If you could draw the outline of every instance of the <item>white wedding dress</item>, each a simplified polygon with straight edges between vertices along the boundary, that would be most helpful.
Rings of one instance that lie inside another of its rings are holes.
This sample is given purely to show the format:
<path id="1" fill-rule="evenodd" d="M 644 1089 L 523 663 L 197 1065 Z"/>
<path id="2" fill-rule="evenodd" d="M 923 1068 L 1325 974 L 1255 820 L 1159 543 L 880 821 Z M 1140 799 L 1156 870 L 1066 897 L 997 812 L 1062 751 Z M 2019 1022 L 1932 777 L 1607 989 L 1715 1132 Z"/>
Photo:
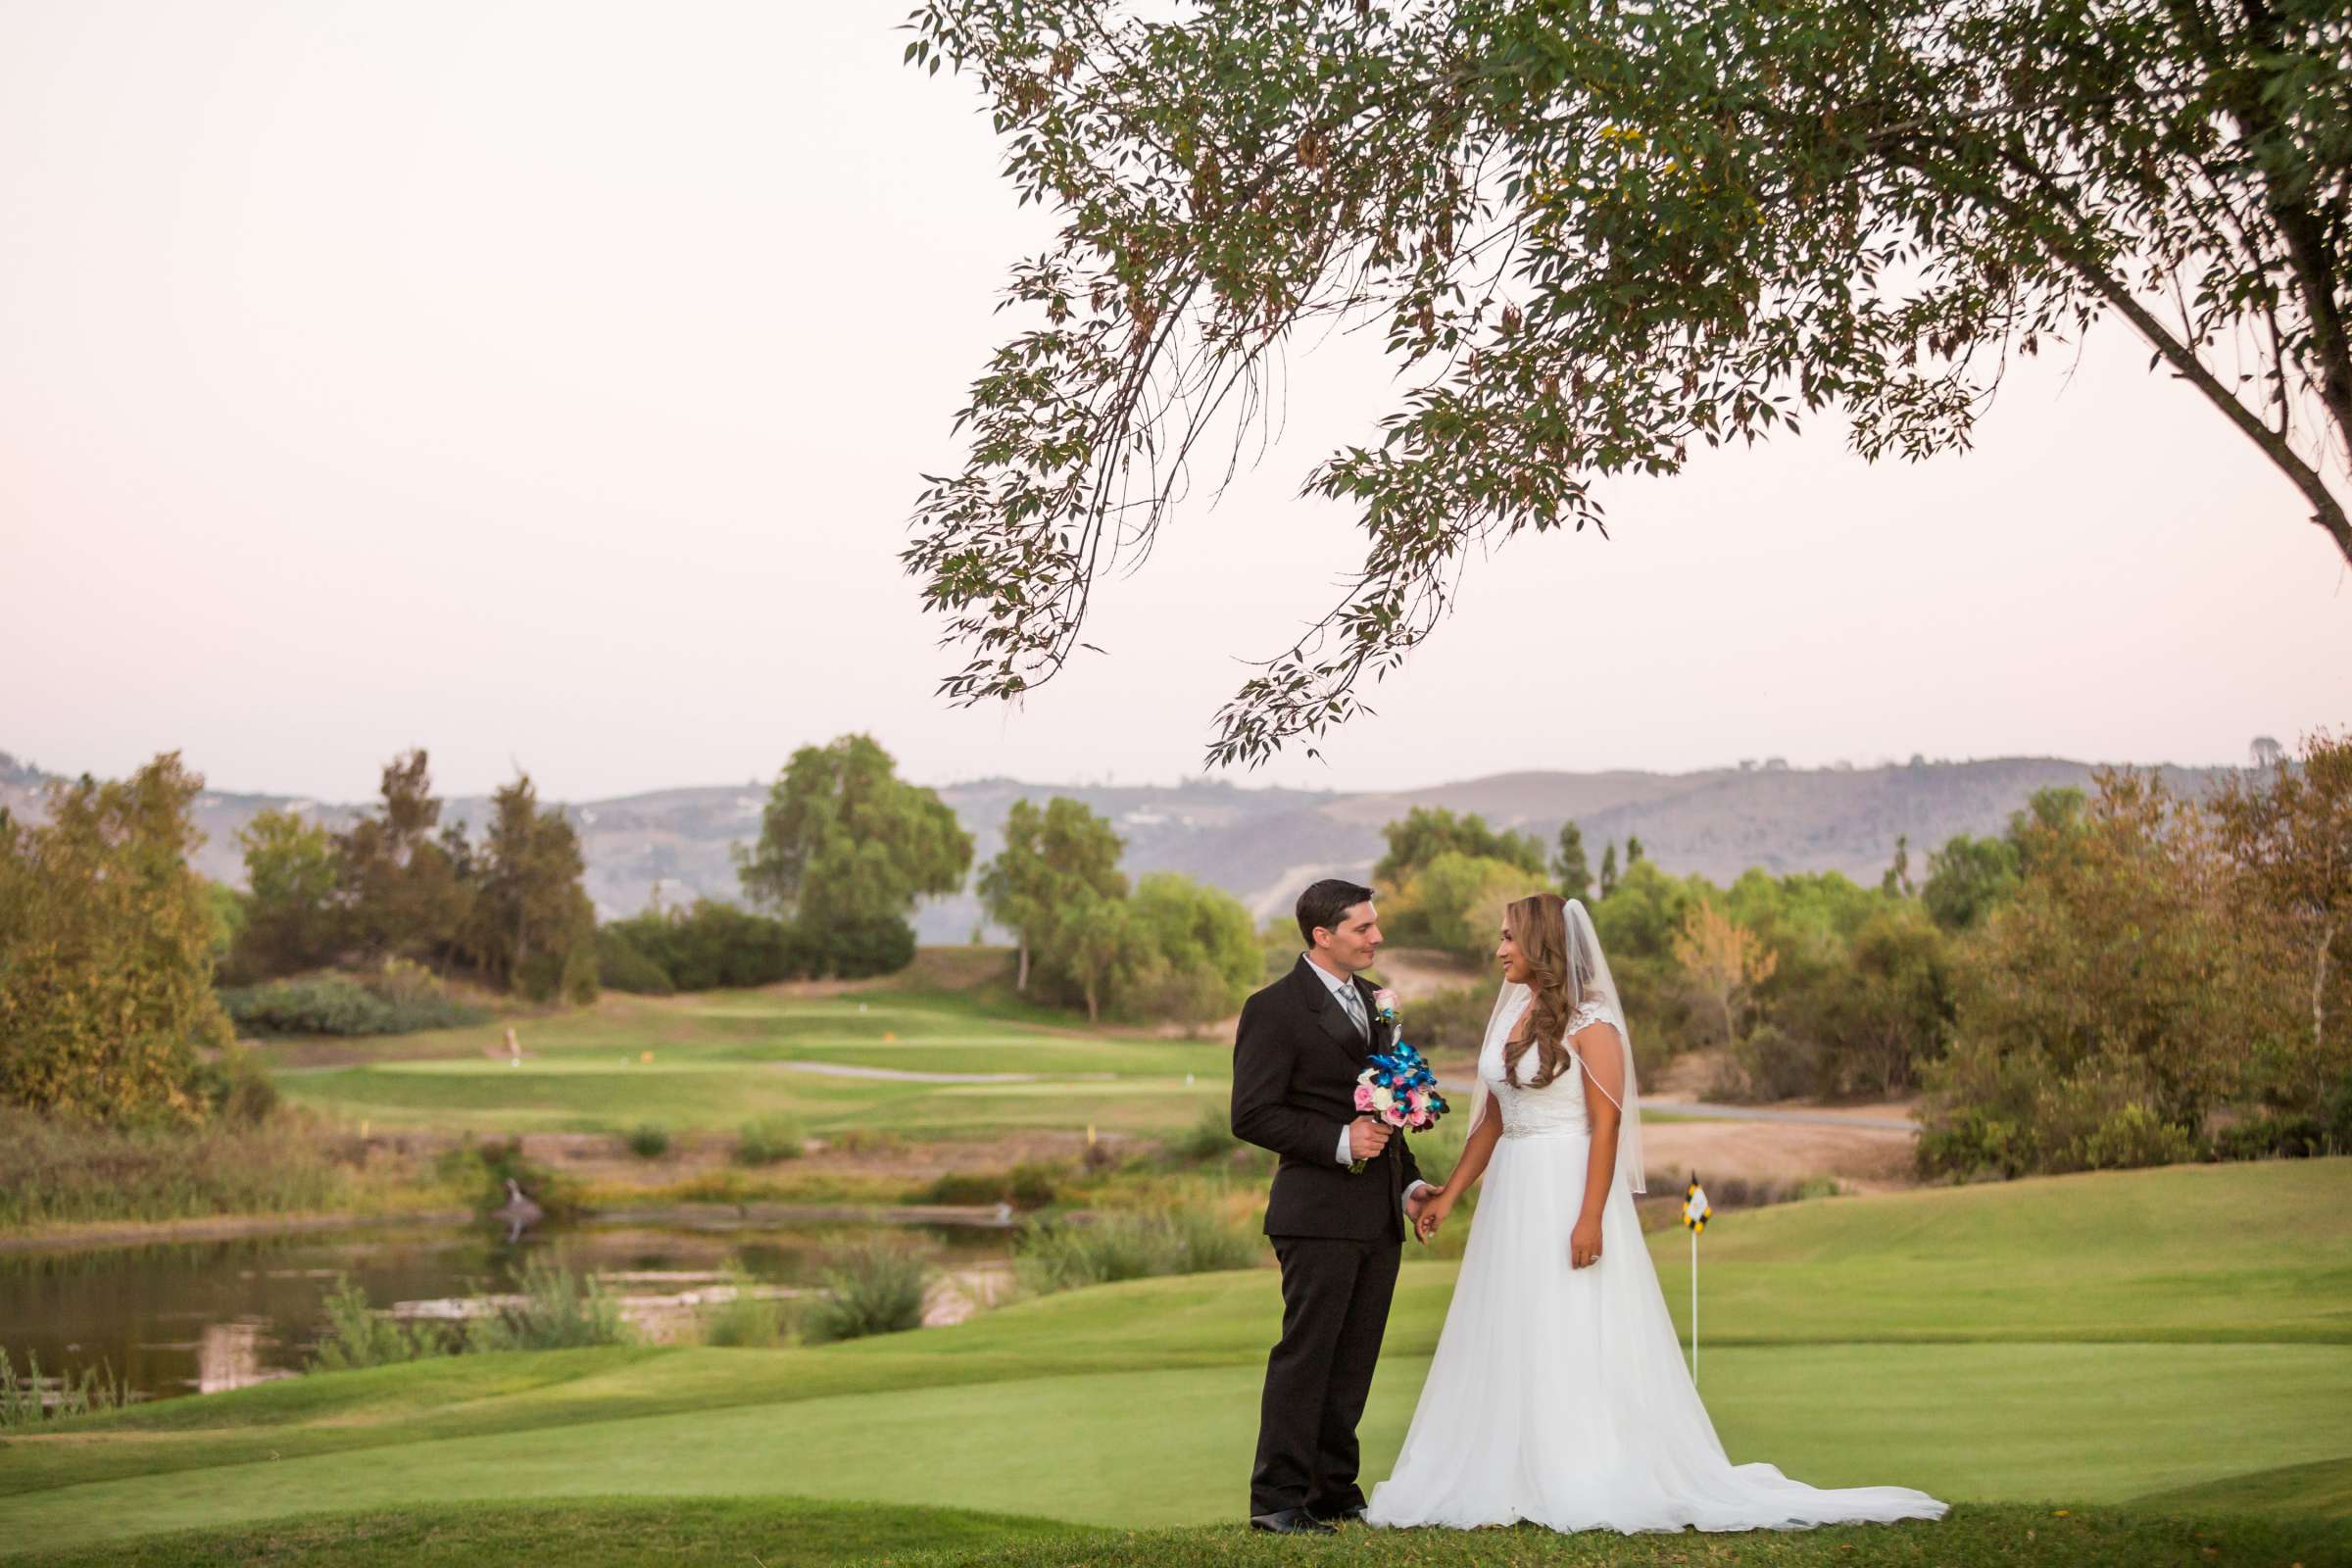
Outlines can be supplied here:
<path id="1" fill-rule="evenodd" d="M 1527 1002 L 1498 1008 L 1484 1043 L 1478 1069 L 1505 1124 L 1494 1152 L 1443 1333 L 1394 1473 L 1371 1494 L 1365 1518 L 1374 1526 L 1486 1526 L 1530 1521 L 1561 1531 L 1789 1530 L 1833 1523 L 1939 1518 L 1947 1505 L 1918 1491 L 1893 1486 L 1823 1491 L 1791 1480 L 1768 1463 L 1730 1463 L 1690 1378 L 1621 1173 L 1603 1209 L 1601 1257 L 1586 1269 L 1570 1267 L 1570 1235 L 1581 1211 L 1591 1141 L 1583 1067 L 1575 1061 L 1544 1089 L 1513 1088 L 1503 1077 L 1503 1044 Z M 1600 1019 L 1624 1030 L 1612 1007 L 1596 1000 L 1576 1011 L 1569 1033 Z"/>

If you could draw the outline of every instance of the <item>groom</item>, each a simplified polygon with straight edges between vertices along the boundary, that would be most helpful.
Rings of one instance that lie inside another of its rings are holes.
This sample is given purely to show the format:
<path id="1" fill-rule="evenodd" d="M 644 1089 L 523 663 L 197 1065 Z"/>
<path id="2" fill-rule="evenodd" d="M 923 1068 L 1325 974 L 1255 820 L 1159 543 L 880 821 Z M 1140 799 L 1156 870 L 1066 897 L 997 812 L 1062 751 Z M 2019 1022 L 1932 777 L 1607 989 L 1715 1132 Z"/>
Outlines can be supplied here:
<path id="1" fill-rule="evenodd" d="M 1275 1533 L 1326 1534 L 1363 1510 L 1356 1430 L 1374 1373 L 1396 1275 L 1403 1233 L 1430 1193 L 1401 1136 L 1354 1108 L 1353 1088 L 1370 1055 L 1393 1044 L 1392 1030 L 1374 1016 L 1372 988 L 1358 976 L 1372 965 L 1382 941 L 1369 888 L 1338 879 L 1309 886 L 1297 903 L 1297 919 L 1307 949 L 1290 975 L 1251 996 L 1241 1013 L 1235 1053 L 1230 1121 L 1236 1137 L 1279 1154 L 1265 1225 L 1280 1263 L 1284 1305 L 1281 1339 L 1268 1359 L 1251 1490 L 1250 1526 Z"/>

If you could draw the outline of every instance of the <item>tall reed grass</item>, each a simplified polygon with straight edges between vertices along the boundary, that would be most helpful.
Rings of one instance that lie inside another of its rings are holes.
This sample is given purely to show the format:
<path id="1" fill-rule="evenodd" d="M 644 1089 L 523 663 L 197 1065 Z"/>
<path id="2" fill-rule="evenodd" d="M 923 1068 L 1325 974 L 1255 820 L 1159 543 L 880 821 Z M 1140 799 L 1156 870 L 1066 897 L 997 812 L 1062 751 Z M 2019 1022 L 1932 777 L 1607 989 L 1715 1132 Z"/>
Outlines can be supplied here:
<path id="1" fill-rule="evenodd" d="M 134 1396 L 109 1366 L 101 1368 L 86 1367 L 77 1375 L 69 1371 L 50 1378 L 42 1375 L 36 1353 L 28 1356 L 28 1371 L 20 1377 L 5 1349 L 0 1348 L 0 1430 L 28 1428 L 47 1421 L 122 1406 Z"/>
<path id="2" fill-rule="evenodd" d="M 803 1321 L 804 1335 L 811 1343 L 820 1344 L 920 1328 L 929 1273 L 925 1257 L 907 1247 L 879 1239 L 842 1249 L 833 1254 L 823 1275 L 826 1292 L 809 1302 Z"/>
<path id="3" fill-rule="evenodd" d="M 466 1335 L 466 1349 L 476 1351 L 551 1349 L 636 1344 L 638 1336 L 623 1315 L 619 1301 L 591 1277 L 573 1274 L 553 1259 L 533 1258 L 526 1262 L 516 1298 L 492 1314 L 468 1320 Z"/>
<path id="4" fill-rule="evenodd" d="M 701 1324 L 703 1342 L 710 1347 L 767 1348 L 783 1345 L 788 1337 L 785 1301 L 753 1294 L 757 1283 L 738 1269 L 727 1276 L 734 1295 L 704 1314 Z"/>
<path id="5" fill-rule="evenodd" d="M 1104 1214 L 1087 1223 L 1033 1223 L 1015 1239 L 1014 1277 L 1025 1290 L 1043 1294 L 1146 1277 L 1239 1269 L 1255 1265 L 1267 1255 L 1263 1240 L 1208 1211 L 1175 1209 Z"/>
<path id="6" fill-rule="evenodd" d="M 358 1369 L 413 1361 L 449 1353 L 458 1346 L 448 1325 L 427 1321 L 406 1323 L 372 1308 L 364 1289 L 339 1275 L 336 1288 L 323 1301 L 328 1326 L 310 1358 L 310 1370 L 323 1372 Z"/>
<path id="7" fill-rule="evenodd" d="M 367 1149 L 298 1112 L 281 1111 L 254 1124 L 222 1118 L 192 1126 L 115 1128 L 46 1118 L 23 1109 L 0 1108 L 0 1230 L 112 1221 L 148 1221 L 236 1213 L 274 1213 L 367 1206 L 398 1182 L 389 1172 L 369 1170 Z"/>

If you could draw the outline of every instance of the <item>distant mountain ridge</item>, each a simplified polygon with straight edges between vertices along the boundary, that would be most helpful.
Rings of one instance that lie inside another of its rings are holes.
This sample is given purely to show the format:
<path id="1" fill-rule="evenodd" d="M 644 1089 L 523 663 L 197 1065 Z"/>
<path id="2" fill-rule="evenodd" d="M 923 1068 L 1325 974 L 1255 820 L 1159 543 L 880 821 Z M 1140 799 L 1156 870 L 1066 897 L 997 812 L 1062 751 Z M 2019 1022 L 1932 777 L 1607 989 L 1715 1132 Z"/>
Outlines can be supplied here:
<path id="1" fill-rule="evenodd" d="M 1595 866 L 1606 844 L 1640 836 L 1647 856 L 1666 868 L 1727 882 L 1751 865 L 1776 873 L 1834 870 L 1874 882 L 1891 859 L 1897 835 L 1909 836 L 1915 876 L 1924 875 L 1927 853 L 1957 833 L 1996 833 L 2036 789 L 2091 786 L 2094 765 L 2061 759 L 2002 759 L 1862 768 L 1799 769 L 1771 764 L 1675 774 L 1634 771 L 1508 773 L 1398 792 L 1339 793 L 1193 781 L 1171 786 L 1050 785 L 994 778 L 936 787 L 977 842 L 977 864 L 998 852 L 1004 813 L 1015 800 L 1070 796 L 1111 820 L 1125 841 L 1128 873 L 1175 869 L 1234 894 L 1261 919 L 1285 907 L 1306 882 L 1328 874 L 1363 878 L 1386 848 L 1380 828 L 1417 805 L 1479 812 L 1493 825 L 1534 834 L 1549 848 L 1563 819 L 1579 821 Z M 685 787 L 564 806 L 586 852 L 588 890 L 606 918 L 640 911 L 658 892 L 664 903 L 739 896 L 731 849 L 757 839 L 766 785 Z M 196 859 L 205 875 L 242 885 L 237 830 L 262 808 L 290 808 L 333 828 L 348 824 L 366 806 L 280 796 L 206 792 L 194 814 L 207 839 Z M 915 923 L 925 943 L 965 942 L 983 918 L 970 892 L 924 903 Z M 0 807 L 34 819 L 48 775 L 0 752 Z M 2160 767 L 2170 788 L 2200 796 L 2225 769 Z M 443 817 L 481 826 L 491 814 L 487 796 L 446 799 Z"/>

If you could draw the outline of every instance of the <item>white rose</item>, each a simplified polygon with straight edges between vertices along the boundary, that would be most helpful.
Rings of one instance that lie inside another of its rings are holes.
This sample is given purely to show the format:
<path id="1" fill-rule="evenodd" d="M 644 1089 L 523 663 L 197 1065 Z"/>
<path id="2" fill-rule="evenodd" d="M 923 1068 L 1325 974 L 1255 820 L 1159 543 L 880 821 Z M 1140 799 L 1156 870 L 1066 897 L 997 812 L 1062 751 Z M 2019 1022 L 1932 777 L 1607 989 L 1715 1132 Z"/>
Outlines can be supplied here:
<path id="1" fill-rule="evenodd" d="M 1375 1087 L 1372 1092 L 1372 1100 L 1375 1110 L 1386 1111 L 1394 1107 L 1394 1096 L 1387 1087 Z"/>

